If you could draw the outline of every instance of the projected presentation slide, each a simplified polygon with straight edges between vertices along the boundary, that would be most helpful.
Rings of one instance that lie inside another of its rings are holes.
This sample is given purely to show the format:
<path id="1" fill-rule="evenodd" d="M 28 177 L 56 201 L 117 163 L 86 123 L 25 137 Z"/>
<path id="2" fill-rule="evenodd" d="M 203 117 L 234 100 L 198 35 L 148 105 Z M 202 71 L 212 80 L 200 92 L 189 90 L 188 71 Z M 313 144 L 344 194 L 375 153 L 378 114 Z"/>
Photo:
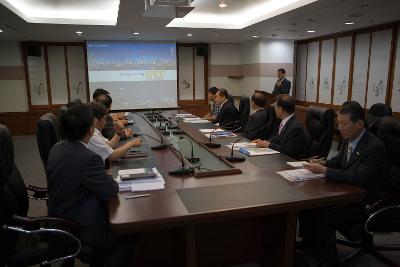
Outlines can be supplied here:
<path id="1" fill-rule="evenodd" d="M 96 88 L 102 88 L 108 91 L 113 99 L 112 110 L 124 109 L 168 108 L 177 107 L 177 78 L 176 47 L 175 43 L 110 42 L 100 41 L 89 41 L 87 45 L 89 83 L 91 96 Z"/>

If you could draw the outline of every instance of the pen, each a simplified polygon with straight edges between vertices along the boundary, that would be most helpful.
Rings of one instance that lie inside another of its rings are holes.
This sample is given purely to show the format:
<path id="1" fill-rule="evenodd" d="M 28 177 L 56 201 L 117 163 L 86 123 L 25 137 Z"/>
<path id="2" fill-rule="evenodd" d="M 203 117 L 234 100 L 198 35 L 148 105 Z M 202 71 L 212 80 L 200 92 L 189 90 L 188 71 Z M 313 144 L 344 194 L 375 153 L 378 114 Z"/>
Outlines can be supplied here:
<path id="1" fill-rule="evenodd" d="M 145 197 L 152 196 L 149 194 L 139 194 L 141 195 L 136 195 L 126 196 L 125 199 L 132 199 L 136 198 Z"/>

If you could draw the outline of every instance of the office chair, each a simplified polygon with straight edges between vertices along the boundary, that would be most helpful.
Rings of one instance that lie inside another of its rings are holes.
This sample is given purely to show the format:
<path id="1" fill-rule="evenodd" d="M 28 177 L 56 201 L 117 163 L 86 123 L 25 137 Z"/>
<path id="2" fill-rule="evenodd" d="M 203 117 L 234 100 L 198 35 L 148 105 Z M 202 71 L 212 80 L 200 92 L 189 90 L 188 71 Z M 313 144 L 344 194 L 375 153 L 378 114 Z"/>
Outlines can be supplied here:
<path id="1" fill-rule="evenodd" d="M 239 108 L 239 121 L 241 129 L 245 129 L 249 118 L 250 112 L 250 100 L 248 96 L 244 96 L 244 95 L 240 97 Z"/>
<path id="2" fill-rule="evenodd" d="M 365 208 L 365 220 L 364 224 L 355 226 L 351 229 L 353 233 L 361 232 L 361 237 L 358 235 L 349 237 L 345 235 L 347 239 L 361 239 L 361 242 L 357 243 L 342 240 L 338 240 L 339 244 L 356 248 L 356 250 L 348 256 L 342 259 L 342 266 L 348 266 L 352 260 L 357 257 L 366 254 L 370 254 L 384 263 L 389 266 L 399 267 L 400 263 L 396 263 L 381 253 L 381 251 L 400 251 L 400 244 L 397 246 L 379 246 L 374 244 L 374 237 L 381 234 L 391 234 L 395 232 L 400 232 L 400 119 L 387 116 L 380 121 L 378 132 L 378 136 L 385 145 L 388 163 L 388 171 L 386 179 L 387 193 L 385 197 Z"/>
<path id="3" fill-rule="evenodd" d="M 328 156 L 332 143 L 333 139 L 334 123 L 334 118 L 335 114 L 334 110 L 321 107 L 313 106 L 309 106 L 306 110 L 306 123 L 305 121 L 307 140 L 307 157 L 318 157 L 320 158 Z"/>
<path id="4" fill-rule="evenodd" d="M 378 104 L 373 104 L 369 110 L 366 116 L 366 123 L 368 130 L 375 134 L 377 134 L 377 133 L 381 119 L 386 116 L 392 116 L 392 109 L 388 105 L 381 103 L 376 103 Z"/>
<path id="5" fill-rule="evenodd" d="M 26 217 L 29 209 L 29 201 L 27 189 L 17 167 L 14 162 L 14 149 L 11 135 L 7 127 L 0 124 L 0 164 L 1 168 L 0 187 L 0 244 L 2 249 L 0 251 L 0 266 L 28 266 L 39 264 L 42 266 L 73 259 L 81 251 L 81 243 L 72 233 L 78 230 L 77 225 L 61 218 L 41 217 L 34 218 Z"/>
<path id="6" fill-rule="evenodd" d="M 36 134 L 38 147 L 41 159 L 45 170 L 46 170 L 47 162 L 50 152 L 52 148 L 56 143 L 60 141 L 59 126 L 57 117 L 51 113 L 47 113 L 40 117 L 37 123 L 37 130 Z"/>

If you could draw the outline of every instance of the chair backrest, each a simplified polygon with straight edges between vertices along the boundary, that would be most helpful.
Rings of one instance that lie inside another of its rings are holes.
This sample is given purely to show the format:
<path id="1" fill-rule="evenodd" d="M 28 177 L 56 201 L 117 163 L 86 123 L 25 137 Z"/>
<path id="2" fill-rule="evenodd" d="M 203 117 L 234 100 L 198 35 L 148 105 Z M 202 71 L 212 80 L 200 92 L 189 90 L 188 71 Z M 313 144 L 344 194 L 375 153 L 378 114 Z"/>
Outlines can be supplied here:
<path id="1" fill-rule="evenodd" d="M 387 184 L 390 197 L 397 196 L 397 200 L 400 200 L 400 119 L 389 116 L 386 116 L 381 119 L 377 133 L 377 135 L 384 144 L 386 153 L 386 159 L 388 164 L 387 169 L 388 170 L 387 177 Z"/>
<path id="2" fill-rule="evenodd" d="M 392 116 L 392 109 L 388 105 L 381 103 L 377 103 L 372 105 L 368 112 L 366 116 L 366 124 L 368 129 L 375 134 L 377 133 L 381 119 L 386 116 Z"/>
<path id="3" fill-rule="evenodd" d="M 239 108 L 239 116 L 240 126 L 243 128 L 241 129 L 245 129 L 246 126 L 249 118 L 250 112 L 250 100 L 248 96 L 242 96 L 240 97 Z"/>
<path id="4" fill-rule="evenodd" d="M 58 117 L 57 115 L 58 129 L 60 141 L 65 139 L 65 135 L 62 127 L 61 121 L 61 117 L 68 109 L 68 107 L 66 106 L 62 106 L 59 110 Z"/>
<path id="5" fill-rule="evenodd" d="M 261 139 L 268 140 L 272 137 L 278 134 L 279 127 L 280 121 L 277 117 L 276 114 L 275 109 L 270 106 L 268 107 L 266 107 L 267 112 L 267 116 L 265 124 L 270 126 L 266 127 L 266 128 L 263 134 L 264 137 Z"/>
<path id="6" fill-rule="evenodd" d="M 36 134 L 38 147 L 40 155 L 43 165 L 46 171 L 47 160 L 52 147 L 58 142 L 60 141 L 58 123 L 57 117 L 51 113 L 47 113 L 39 118 L 37 125 L 37 130 Z"/>
<path id="7" fill-rule="evenodd" d="M 308 151 L 307 154 L 309 157 L 313 156 L 317 156 L 326 157 L 329 153 L 333 141 L 334 119 L 335 114 L 334 110 L 326 108 L 314 106 L 309 106 L 306 110 L 306 120 L 307 142 Z"/>

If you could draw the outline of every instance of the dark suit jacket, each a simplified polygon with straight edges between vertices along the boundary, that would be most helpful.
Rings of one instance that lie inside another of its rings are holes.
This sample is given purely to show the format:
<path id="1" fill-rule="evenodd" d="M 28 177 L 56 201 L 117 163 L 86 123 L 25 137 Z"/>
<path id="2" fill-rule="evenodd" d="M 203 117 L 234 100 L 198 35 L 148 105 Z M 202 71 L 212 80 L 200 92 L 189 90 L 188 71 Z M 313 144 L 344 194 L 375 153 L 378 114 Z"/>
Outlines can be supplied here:
<path id="1" fill-rule="evenodd" d="M 106 115 L 106 122 L 105 126 L 102 130 L 101 132 L 104 137 L 110 140 L 112 139 L 115 134 L 114 122 L 111 116 L 110 115 Z M 124 140 L 127 139 L 125 135 L 123 133 L 120 138 L 120 140 Z"/>
<path id="2" fill-rule="evenodd" d="M 49 197 L 49 201 L 48 208 L 50 216 L 63 217 L 75 221 L 82 227 L 82 231 L 79 236 L 81 240 L 95 247 L 109 245 L 112 236 L 109 224 L 107 201 L 111 198 L 117 196 L 119 188 L 117 183 L 107 173 L 103 161 L 100 156 L 86 148 L 83 144 L 77 141 L 65 140 L 56 144 L 52 149 L 50 153 L 47 165 Z M 99 242 L 109 242 L 104 244 Z"/>
<path id="3" fill-rule="evenodd" d="M 306 145 L 305 147 L 306 141 L 306 135 L 305 130 L 302 124 L 297 120 L 294 114 L 287 122 L 281 131 L 279 135 L 273 137 L 269 140 L 271 143 L 269 146 L 269 148 L 276 150 L 284 154 L 297 159 L 304 157 L 305 153 Z"/>
<path id="4" fill-rule="evenodd" d="M 334 182 L 347 183 L 353 184 L 365 188 L 367 191 L 367 195 L 362 204 L 366 204 L 376 200 L 384 195 L 385 176 L 385 148 L 382 142 L 378 138 L 368 131 L 366 131 L 353 151 L 348 162 L 347 163 L 346 157 L 347 149 L 349 141 L 346 141 L 338 155 L 326 162 L 327 169 L 326 180 Z"/>
<path id="5" fill-rule="evenodd" d="M 239 112 L 235 106 L 232 102 L 228 100 L 223 105 L 220 110 L 220 112 L 217 117 L 217 121 L 216 122 L 221 126 L 229 124 L 238 120 L 239 116 Z"/>
<path id="6" fill-rule="evenodd" d="M 275 85 L 272 94 L 276 95 L 285 94 L 289 94 L 290 92 L 291 87 L 291 83 L 287 78 L 283 79 L 280 86 Z"/>
<path id="7" fill-rule="evenodd" d="M 251 115 L 248 120 L 247 125 L 244 131 L 244 134 L 246 138 L 251 140 L 258 139 L 263 139 L 265 131 L 264 130 L 268 118 L 267 109 L 263 108 L 258 110 Z"/>

